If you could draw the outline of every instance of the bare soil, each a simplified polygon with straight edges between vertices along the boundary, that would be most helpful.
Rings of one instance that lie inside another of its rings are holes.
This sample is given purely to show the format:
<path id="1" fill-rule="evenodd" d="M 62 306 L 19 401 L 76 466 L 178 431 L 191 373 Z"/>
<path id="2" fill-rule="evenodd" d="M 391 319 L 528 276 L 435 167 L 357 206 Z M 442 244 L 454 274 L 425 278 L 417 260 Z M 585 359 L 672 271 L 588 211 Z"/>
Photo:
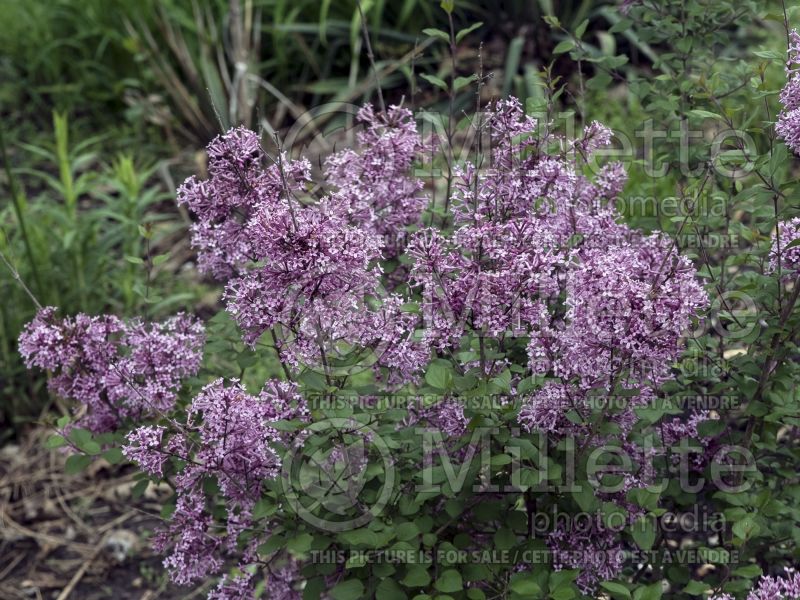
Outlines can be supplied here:
<path id="1" fill-rule="evenodd" d="M 147 538 L 158 523 L 161 504 L 170 496 L 170 490 L 152 486 L 139 498 L 133 498 L 134 472 L 128 467 L 116 467 L 99 458 L 78 476 L 64 473 L 65 452 L 43 448 L 48 432 L 36 429 L 17 444 L 10 444 L 0 448 L 0 600 L 35 599 L 71 600 L 139 600 L 203 598 L 210 584 L 194 588 L 180 588 L 169 583 L 161 563 L 161 558 L 152 552 Z"/>

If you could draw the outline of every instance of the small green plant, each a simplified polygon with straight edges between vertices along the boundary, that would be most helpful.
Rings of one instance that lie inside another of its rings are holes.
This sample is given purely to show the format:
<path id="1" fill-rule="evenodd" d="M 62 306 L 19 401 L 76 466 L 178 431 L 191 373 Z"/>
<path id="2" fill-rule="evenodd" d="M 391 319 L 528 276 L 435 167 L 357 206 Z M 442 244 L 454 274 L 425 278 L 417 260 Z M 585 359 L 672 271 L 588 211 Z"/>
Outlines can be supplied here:
<path id="1" fill-rule="evenodd" d="M 156 295 L 151 289 L 154 279 L 163 280 L 168 271 L 180 268 L 180 263 L 168 263 L 171 238 L 184 227 L 174 210 L 160 211 L 155 209 L 170 196 L 155 177 L 156 165 L 137 166 L 129 155 L 121 155 L 107 163 L 101 161 L 98 152 L 101 139 L 97 135 L 71 144 L 67 115 L 53 113 L 53 141 L 47 145 L 19 144 L 19 149 L 31 166 L 13 168 L 10 163 L 9 149 L 3 146 L 4 195 L 10 200 L 0 210 L 0 250 L 8 264 L 0 265 L 0 286 L 7 300 L 0 311 L 0 354 L 4 357 L 0 373 L 3 388 L 0 405 L 0 419 L 24 421 L 39 414 L 44 398 L 37 383 L 26 376 L 20 362 L 14 358 L 17 336 L 37 307 L 17 282 L 17 278 L 30 283 L 30 289 L 42 303 L 66 306 L 71 310 L 97 312 L 112 308 L 126 315 L 140 310 L 146 305 L 149 312 L 158 314 L 195 295 L 181 289 L 180 281 L 160 287 L 161 293 Z"/>

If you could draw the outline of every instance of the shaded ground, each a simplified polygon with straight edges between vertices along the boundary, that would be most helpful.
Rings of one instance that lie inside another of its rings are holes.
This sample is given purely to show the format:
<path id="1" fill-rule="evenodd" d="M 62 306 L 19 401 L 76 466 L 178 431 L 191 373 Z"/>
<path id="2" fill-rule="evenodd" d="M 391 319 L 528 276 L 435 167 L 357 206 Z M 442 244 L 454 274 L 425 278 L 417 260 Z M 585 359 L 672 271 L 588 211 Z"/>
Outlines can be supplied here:
<path id="1" fill-rule="evenodd" d="M 65 456 L 58 451 L 47 451 L 42 445 L 48 433 L 41 431 L 29 435 L 18 445 L 10 445 L 0 448 L 0 599 L 115 600 L 142 600 L 203 598 L 205 588 L 179 588 L 168 583 L 159 558 L 150 549 L 147 537 L 159 519 L 160 503 L 169 496 L 169 490 L 150 487 L 141 498 L 134 499 L 131 492 L 134 484 L 133 473 L 98 460 L 79 476 L 64 474 Z"/>

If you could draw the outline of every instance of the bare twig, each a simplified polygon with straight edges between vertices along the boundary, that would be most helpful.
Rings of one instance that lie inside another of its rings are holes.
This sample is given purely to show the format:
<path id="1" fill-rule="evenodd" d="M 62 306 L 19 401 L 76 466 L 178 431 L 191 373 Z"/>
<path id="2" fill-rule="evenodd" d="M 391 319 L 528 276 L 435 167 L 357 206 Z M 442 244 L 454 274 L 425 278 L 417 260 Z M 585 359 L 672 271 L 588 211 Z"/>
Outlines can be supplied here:
<path id="1" fill-rule="evenodd" d="M 362 32 L 369 61 L 372 69 L 378 96 L 380 106 L 383 113 L 386 113 L 386 107 L 383 96 L 382 91 L 379 72 L 376 66 L 368 29 L 364 13 L 363 12 L 360 0 L 356 2 L 361 22 Z"/>

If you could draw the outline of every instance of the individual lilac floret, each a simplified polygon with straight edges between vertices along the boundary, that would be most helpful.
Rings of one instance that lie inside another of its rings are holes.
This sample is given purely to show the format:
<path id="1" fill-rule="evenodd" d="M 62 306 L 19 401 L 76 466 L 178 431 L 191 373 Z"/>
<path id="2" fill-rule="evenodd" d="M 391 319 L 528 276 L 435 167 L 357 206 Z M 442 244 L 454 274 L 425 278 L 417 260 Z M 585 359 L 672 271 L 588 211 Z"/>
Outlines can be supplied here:
<path id="1" fill-rule="evenodd" d="M 145 323 L 139 320 L 126 323 L 114 316 L 89 316 L 84 314 L 58 319 L 52 306 L 41 310 L 32 322 L 27 324 L 20 336 L 20 350 L 28 367 L 37 367 L 54 372 L 49 384 L 52 392 L 86 407 L 86 413 L 75 424 L 95 432 L 113 431 L 126 419 L 139 419 L 165 412 L 173 406 L 183 380 L 197 373 L 202 359 L 202 348 L 205 338 L 203 325 L 191 316 L 180 314 L 161 323 Z"/>
<path id="2" fill-rule="evenodd" d="M 769 264 L 771 273 L 780 270 L 782 277 L 791 278 L 795 276 L 800 270 L 800 245 L 789 247 L 792 243 L 800 238 L 800 217 L 796 217 L 788 221 L 779 222 L 777 230 L 777 235 L 773 235 L 771 248 L 769 256 L 770 262 Z"/>
<path id="3" fill-rule="evenodd" d="M 779 96 L 783 109 L 778 116 L 775 128 L 777 134 L 795 154 L 800 154 L 800 68 L 800 36 L 796 29 L 790 32 L 790 38 L 788 50 L 789 57 L 786 64 L 787 81 Z"/>

